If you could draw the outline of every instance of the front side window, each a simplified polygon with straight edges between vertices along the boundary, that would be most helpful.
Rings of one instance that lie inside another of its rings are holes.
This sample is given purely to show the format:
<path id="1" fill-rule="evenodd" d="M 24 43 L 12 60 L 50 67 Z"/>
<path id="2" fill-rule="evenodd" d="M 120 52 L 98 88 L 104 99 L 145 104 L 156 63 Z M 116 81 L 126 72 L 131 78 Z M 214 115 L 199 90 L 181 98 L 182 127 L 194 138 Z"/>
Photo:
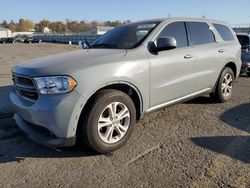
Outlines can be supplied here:
<path id="1" fill-rule="evenodd" d="M 94 41 L 90 46 L 90 48 L 102 48 L 123 49 L 131 49 L 136 47 L 140 45 L 154 29 L 159 23 L 160 22 L 153 21 L 149 22 L 144 22 L 134 23 L 122 26 L 116 28 L 111 30 L 105 34 Z"/>
<path id="2" fill-rule="evenodd" d="M 223 25 L 219 24 L 213 24 L 213 25 L 216 29 L 220 35 L 223 40 L 226 41 L 233 41 L 234 39 L 234 37 L 230 29 L 227 27 Z"/>
<path id="3" fill-rule="evenodd" d="M 187 24 L 189 32 L 191 45 L 198 45 L 207 44 L 215 42 L 215 38 L 214 35 L 210 29 L 208 24 L 201 22 L 188 22 Z"/>
<path id="4" fill-rule="evenodd" d="M 163 37 L 174 37 L 176 40 L 177 44 L 177 48 L 184 47 L 188 46 L 188 42 L 187 38 L 185 25 L 184 22 L 173 22 L 175 23 L 171 23 L 165 27 L 159 35 L 158 38 Z"/>

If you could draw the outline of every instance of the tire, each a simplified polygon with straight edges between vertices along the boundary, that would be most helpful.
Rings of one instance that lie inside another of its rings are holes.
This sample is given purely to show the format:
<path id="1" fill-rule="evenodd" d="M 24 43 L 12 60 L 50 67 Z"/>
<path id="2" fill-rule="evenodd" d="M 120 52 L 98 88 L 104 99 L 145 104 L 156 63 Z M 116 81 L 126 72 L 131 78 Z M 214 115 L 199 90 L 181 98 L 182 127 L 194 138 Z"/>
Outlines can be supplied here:
<path id="1" fill-rule="evenodd" d="M 227 67 L 225 67 L 221 74 L 215 90 L 215 92 L 210 95 L 213 99 L 217 102 L 223 103 L 226 102 L 231 99 L 234 87 L 235 79 L 234 73 L 233 72 L 231 68 Z"/>
<path id="2" fill-rule="evenodd" d="M 135 106 L 132 100 L 126 93 L 116 90 L 100 90 L 96 95 L 96 96 L 89 104 L 86 108 L 85 113 L 82 118 L 82 122 L 80 125 L 80 140 L 81 142 L 99 153 L 109 153 L 119 148 L 126 143 L 130 136 L 133 130 L 136 120 L 136 111 Z M 124 111 L 124 117 L 119 115 L 119 111 L 122 115 Z M 116 109 L 115 111 L 110 109 Z"/>
<path id="3" fill-rule="evenodd" d="M 250 77 L 250 73 L 247 73 L 247 76 Z"/>

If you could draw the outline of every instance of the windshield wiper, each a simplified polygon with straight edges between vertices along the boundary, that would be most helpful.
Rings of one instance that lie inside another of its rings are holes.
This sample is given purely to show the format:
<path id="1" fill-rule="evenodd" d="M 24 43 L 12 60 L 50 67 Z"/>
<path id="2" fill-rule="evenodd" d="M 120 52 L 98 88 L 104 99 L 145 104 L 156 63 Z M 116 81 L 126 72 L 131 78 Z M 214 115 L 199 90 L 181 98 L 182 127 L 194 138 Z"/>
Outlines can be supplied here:
<path id="1" fill-rule="evenodd" d="M 117 45 L 108 43 L 101 43 L 97 44 L 92 44 L 90 47 L 92 48 L 99 47 L 103 47 L 106 48 L 104 47 L 111 48 L 118 48 Z"/>

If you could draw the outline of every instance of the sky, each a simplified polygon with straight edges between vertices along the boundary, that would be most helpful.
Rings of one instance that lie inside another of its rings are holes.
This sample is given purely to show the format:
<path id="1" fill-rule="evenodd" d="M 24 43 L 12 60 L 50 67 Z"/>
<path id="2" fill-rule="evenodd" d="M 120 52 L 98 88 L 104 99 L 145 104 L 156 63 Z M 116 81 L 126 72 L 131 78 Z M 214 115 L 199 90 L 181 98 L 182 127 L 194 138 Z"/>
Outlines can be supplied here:
<path id="1" fill-rule="evenodd" d="M 113 21 L 117 20 L 124 21 L 128 20 L 135 21 L 147 19 L 168 17 L 169 15 L 172 17 L 199 17 L 206 16 L 206 18 L 225 20 L 232 25 L 237 25 L 250 24 L 250 0 L 170 0 L 95 0 L 17 0 L 0 0 L 0 23 L 4 20 L 9 21 L 13 20 L 17 22 L 20 18 L 29 19 L 36 23 L 43 19 L 47 19 L 53 21 L 64 21 L 67 19 L 82 21 L 81 20 L 91 21 L 95 20 L 100 22 L 109 20 Z"/>

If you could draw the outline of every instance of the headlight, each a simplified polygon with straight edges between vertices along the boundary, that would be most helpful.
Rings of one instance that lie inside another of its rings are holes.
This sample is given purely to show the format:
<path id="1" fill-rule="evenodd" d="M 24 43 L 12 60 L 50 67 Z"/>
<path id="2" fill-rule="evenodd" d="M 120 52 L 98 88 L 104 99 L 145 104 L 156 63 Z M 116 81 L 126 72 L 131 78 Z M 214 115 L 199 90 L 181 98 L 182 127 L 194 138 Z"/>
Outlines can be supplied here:
<path id="1" fill-rule="evenodd" d="M 74 79 L 69 76 L 54 76 L 50 77 L 42 77 L 34 78 L 35 82 L 36 80 L 37 89 L 39 90 L 40 94 L 58 94 L 71 92 L 76 87 L 77 83 Z"/>

